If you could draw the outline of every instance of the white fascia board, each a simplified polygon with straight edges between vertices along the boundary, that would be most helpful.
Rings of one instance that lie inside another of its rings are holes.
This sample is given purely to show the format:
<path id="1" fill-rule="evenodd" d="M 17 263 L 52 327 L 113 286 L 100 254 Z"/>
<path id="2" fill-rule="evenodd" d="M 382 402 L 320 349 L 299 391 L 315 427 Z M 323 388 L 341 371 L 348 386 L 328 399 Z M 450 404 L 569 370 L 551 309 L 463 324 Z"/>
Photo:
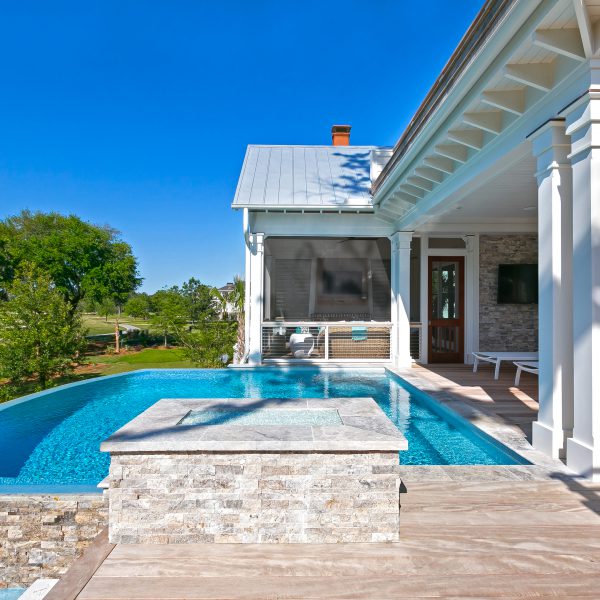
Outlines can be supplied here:
<path id="1" fill-rule="evenodd" d="M 424 152 L 431 153 L 427 147 L 440 143 L 442 139 L 436 139 L 436 134 L 443 124 L 457 122 L 466 108 L 475 98 L 479 97 L 495 73 L 500 72 L 519 46 L 530 39 L 537 26 L 548 11 L 556 5 L 556 0 L 529 0 L 525 2 L 516 2 L 492 37 L 460 75 L 459 79 L 451 93 L 438 108 L 419 134 L 416 140 L 376 194 L 375 201 L 380 202 L 403 176 L 407 171 L 419 166 L 415 161 Z"/>
<path id="2" fill-rule="evenodd" d="M 287 211 L 299 212 L 303 211 L 310 212 L 319 212 L 323 211 L 332 212 L 344 212 L 355 213 L 358 211 L 366 213 L 372 213 L 374 209 L 374 205 L 361 203 L 354 204 L 350 202 L 342 205 L 328 204 L 317 205 L 299 204 L 279 204 L 273 205 L 247 204 L 237 205 L 232 208 L 237 209 L 246 208 L 252 212 Z"/>
<path id="3" fill-rule="evenodd" d="M 510 160 L 511 153 L 518 152 L 518 148 L 529 135 L 547 121 L 557 116 L 560 112 L 588 89 L 590 80 L 589 75 L 589 66 L 582 62 L 577 68 L 550 93 L 543 97 L 531 110 L 526 121 L 516 120 L 500 135 L 490 142 L 453 176 L 448 178 L 424 198 L 415 205 L 415 209 L 397 223 L 403 229 L 415 229 L 414 223 L 431 219 L 427 215 L 430 211 L 458 192 L 463 194 L 472 182 L 489 169 L 493 169 L 499 160 Z M 478 183 L 474 189 L 480 187 L 483 183 Z M 496 169 L 490 176 L 498 173 Z"/>
<path id="4" fill-rule="evenodd" d="M 391 235 L 394 229 L 391 223 L 379 219 L 374 215 L 340 214 L 321 214 L 309 213 L 290 215 L 279 213 L 254 213 L 252 225 L 254 231 L 264 232 L 266 236 L 294 236 L 303 237 L 326 236 L 336 236 L 377 237 Z"/>
<path id="5" fill-rule="evenodd" d="M 513 221 L 505 221 L 474 223 L 435 223 L 427 222 L 414 231 L 415 233 L 453 235 L 459 236 L 467 234 L 500 234 L 523 233 L 537 233 L 538 230 L 537 221 L 533 220 Z"/>

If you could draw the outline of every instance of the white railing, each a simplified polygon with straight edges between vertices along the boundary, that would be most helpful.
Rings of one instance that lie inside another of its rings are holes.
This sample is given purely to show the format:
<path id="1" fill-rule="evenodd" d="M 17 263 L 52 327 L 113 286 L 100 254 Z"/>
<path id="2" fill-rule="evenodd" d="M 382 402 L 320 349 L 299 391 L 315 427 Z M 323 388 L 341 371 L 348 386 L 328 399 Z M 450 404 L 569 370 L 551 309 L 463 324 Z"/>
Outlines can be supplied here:
<path id="1" fill-rule="evenodd" d="M 313 322 L 271 321 L 263 322 L 261 339 L 263 360 L 268 361 L 375 361 L 390 362 L 392 322 L 357 321 L 337 322 Z"/>

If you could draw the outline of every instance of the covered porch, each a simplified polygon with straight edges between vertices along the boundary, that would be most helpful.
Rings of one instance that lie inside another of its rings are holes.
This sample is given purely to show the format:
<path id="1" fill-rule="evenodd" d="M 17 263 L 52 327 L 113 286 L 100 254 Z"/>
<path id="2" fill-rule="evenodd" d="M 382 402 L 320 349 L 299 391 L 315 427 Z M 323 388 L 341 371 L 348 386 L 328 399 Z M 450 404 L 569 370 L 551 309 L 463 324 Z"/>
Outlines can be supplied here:
<path id="1" fill-rule="evenodd" d="M 414 236 L 460 236 L 467 240 L 464 293 L 454 316 L 464 315 L 465 361 L 470 351 L 539 350 L 539 414 L 532 428 L 533 446 L 552 457 L 565 457 L 568 466 L 585 477 L 600 478 L 600 380 L 597 375 L 600 353 L 598 290 L 600 286 L 600 247 L 599 243 L 600 153 L 600 61 L 597 16 L 589 1 L 503 2 L 488 14 L 482 11 L 406 130 L 374 186 L 374 201 L 380 214 L 386 215 L 399 231 Z M 501 267 L 506 265 L 537 266 L 538 304 L 501 306 Z M 431 361 L 432 328 L 436 326 L 430 297 L 427 306 L 422 292 L 422 337 L 421 357 Z M 454 275 L 463 264 L 455 260 Z"/>

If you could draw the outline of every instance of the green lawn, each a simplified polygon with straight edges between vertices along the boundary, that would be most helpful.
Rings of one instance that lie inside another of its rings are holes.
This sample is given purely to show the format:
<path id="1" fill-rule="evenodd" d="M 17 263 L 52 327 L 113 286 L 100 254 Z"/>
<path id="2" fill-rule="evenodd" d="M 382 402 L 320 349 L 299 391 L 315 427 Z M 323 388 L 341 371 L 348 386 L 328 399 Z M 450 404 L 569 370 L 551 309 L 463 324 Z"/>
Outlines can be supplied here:
<path id="1" fill-rule="evenodd" d="M 195 366 L 192 362 L 184 358 L 182 349 L 144 349 L 139 352 L 119 355 L 109 355 L 92 358 L 92 362 L 101 365 L 107 365 L 102 370 L 102 374 L 110 374 L 141 369 L 154 368 L 191 368 Z"/>
<path id="2" fill-rule="evenodd" d="M 88 331 L 88 335 L 110 334 L 114 333 L 115 323 L 115 316 L 109 316 L 107 321 L 104 316 L 102 317 L 92 314 L 85 314 L 82 318 L 84 326 Z M 141 319 L 128 317 L 122 315 L 120 318 L 120 323 L 136 326 L 143 330 L 146 329 L 154 332 L 155 330 L 149 321 Z"/>

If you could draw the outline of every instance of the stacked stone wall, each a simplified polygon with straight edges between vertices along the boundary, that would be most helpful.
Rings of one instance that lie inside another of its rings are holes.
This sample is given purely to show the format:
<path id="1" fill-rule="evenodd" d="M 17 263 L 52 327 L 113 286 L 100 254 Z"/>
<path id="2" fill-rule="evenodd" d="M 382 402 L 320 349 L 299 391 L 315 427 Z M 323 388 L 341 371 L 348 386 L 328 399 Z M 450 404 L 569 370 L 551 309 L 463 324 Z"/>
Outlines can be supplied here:
<path id="1" fill-rule="evenodd" d="M 479 296 L 480 308 L 479 349 L 483 351 L 514 351 L 533 352 L 538 350 L 538 304 L 497 304 L 498 268 L 499 264 L 532 264 L 538 262 L 538 243 L 536 234 L 523 234 L 521 235 L 482 235 L 480 239 Z"/>
<path id="2" fill-rule="evenodd" d="M 110 503 L 109 534 L 112 543 L 317 543 L 398 541 L 399 527 L 399 468 L 397 452 L 381 453 L 289 453 L 212 454 L 208 453 L 136 454 L 111 454 L 109 499 Z"/>
<path id="3" fill-rule="evenodd" d="M 59 578 L 107 524 L 107 501 L 101 494 L 54 496 L 38 495 L 0 495 L 0 587 L 26 587 L 39 578 Z"/>

